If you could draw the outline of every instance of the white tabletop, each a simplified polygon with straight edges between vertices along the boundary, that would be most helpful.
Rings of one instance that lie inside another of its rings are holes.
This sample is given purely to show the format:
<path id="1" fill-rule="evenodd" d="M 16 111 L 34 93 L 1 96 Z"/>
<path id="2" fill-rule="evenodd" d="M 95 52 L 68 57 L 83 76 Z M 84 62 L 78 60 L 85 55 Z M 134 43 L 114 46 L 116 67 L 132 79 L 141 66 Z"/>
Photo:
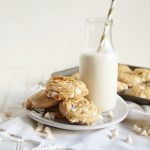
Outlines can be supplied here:
<path id="1" fill-rule="evenodd" d="M 29 88 L 33 85 L 39 82 L 39 81 L 49 77 L 50 75 L 50 71 L 53 69 L 43 68 L 1 68 L 0 71 L 0 113 L 9 112 L 10 112 L 14 109 L 15 105 L 22 103 L 25 100 L 21 99 L 20 98 L 20 94 L 24 92 L 25 90 Z M 31 143 L 23 142 L 14 142 L 6 140 L 0 140 L 0 149 L 3 150 L 22 150 L 26 147 L 28 147 L 29 148 L 35 146 Z M 16 115 L 20 115 L 18 114 L 13 114 Z"/>
<path id="2" fill-rule="evenodd" d="M 39 82 L 39 81 L 43 80 L 43 81 L 47 79 L 54 70 L 55 69 L 43 68 L 1 68 L 0 71 L 0 113 L 11 112 L 12 112 L 14 116 L 22 115 L 20 114 L 23 112 L 19 111 L 15 111 L 16 114 L 13 113 L 14 108 L 22 108 L 21 104 L 23 103 L 24 99 L 20 98 L 22 97 L 21 95 L 28 89 Z M 0 150 L 30 150 L 31 148 L 37 146 L 32 143 L 28 142 L 14 142 L 3 139 L 1 140 L 0 141 Z M 123 124 L 125 123 L 119 123 L 117 126 L 118 128 L 123 127 L 123 132 L 126 133 L 127 129 L 127 127 Z M 57 132 L 57 136 L 62 135 L 61 134 L 61 130 L 59 130 L 59 135 L 58 134 L 58 130 Z M 131 131 L 128 131 L 128 134 L 134 134 L 131 129 Z M 101 130 L 102 132 L 100 133 L 103 133 L 103 130 Z M 116 142 L 114 141 L 113 141 L 114 143 Z"/>

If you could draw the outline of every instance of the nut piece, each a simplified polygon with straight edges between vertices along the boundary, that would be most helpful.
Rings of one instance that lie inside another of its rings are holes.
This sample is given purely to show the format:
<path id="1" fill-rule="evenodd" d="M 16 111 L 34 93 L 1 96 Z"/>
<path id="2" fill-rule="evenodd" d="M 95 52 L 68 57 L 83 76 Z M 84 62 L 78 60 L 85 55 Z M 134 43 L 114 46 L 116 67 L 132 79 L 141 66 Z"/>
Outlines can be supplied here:
<path id="1" fill-rule="evenodd" d="M 142 128 L 141 128 L 135 124 L 134 123 L 133 130 L 134 131 L 139 134 L 142 130 Z"/>
<path id="2" fill-rule="evenodd" d="M 114 116 L 112 111 L 109 111 L 108 113 L 108 117 L 112 119 Z"/>
<path id="3" fill-rule="evenodd" d="M 125 140 L 126 143 L 132 144 L 133 142 L 132 138 L 129 134 Z"/>
<path id="4" fill-rule="evenodd" d="M 38 122 L 37 125 L 36 129 L 35 130 L 36 132 L 40 132 L 43 131 L 44 125 Z"/>
<path id="5" fill-rule="evenodd" d="M 148 134 L 146 130 L 144 130 L 139 134 L 143 136 L 148 136 Z"/>
<path id="6" fill-rule="evenodd" d="M 114 139 L 118 137 L 119 133 L 117 128 L 116 128 L 112 130 L 111 129 L 112 136 L 111 134 L 111 139 Z"/>

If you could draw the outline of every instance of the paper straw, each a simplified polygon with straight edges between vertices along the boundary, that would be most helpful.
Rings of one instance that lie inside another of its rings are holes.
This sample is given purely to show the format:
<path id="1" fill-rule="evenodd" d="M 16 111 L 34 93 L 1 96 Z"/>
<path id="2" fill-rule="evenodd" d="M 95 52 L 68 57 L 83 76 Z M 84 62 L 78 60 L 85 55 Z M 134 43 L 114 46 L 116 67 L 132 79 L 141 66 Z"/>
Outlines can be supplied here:
<path id="1" fill-rule="evenodd" d="M 109 25 L 105 23 L 104 31 L 103 32 L 100 42 L 100 44 L 97 51 L 99 52 L 101 48 L 101 47 L 103 44 L 109 30 L 110 25 L 109 27 Z M 107 16 L 107 20 L 109 23 L 112 19 L 112 16 L 113 10 L 115 6 L 116 2 L 116 0 L 112 0 L 109 11 L 108 12 Z"/>

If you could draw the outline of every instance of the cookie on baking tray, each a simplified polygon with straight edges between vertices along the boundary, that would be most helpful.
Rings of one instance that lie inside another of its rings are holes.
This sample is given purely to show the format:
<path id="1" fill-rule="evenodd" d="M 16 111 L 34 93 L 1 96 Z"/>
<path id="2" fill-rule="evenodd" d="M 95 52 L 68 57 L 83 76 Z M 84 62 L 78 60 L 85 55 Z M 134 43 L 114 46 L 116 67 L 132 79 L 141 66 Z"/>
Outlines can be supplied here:
<path id="1" fill-rule="evenodd" d="M 134 87 L 128 89 L 128 90 L 125 91 L 125 95 L 126 94 L 133 96 L 139 97 L 147 99 L 150 99 L 150 87 L 146 87 L 143 83 L 143 85 L 132 86 Z"/>
<path id="2" fill-rule="evenodd" d="M 117 92 L 121 92 L 128 89 L 128 85 L 127 84 L 120 81 L 118 81 L 117 84 Z"/>
<path id="3" fill-rule="evenodd" d="M 119 64 L 118 67 L 118 72 L 120 73 L 121 72 L 128 73 L 132 73 L 132 71 L 129 66 L 121 64 Z"/>
<path id="4" fill-rule="evenodd" d="M 67 101 L 63 101 L 59 103 L 59 110 L 66 118 L 68 120 L 72 123 L 86 124 L 89 125 L 95 122 L 98 118 L 100 114 L 100 110 L 99 109 L 92 101 L 89 101 L 85 98 L 83 97 L 79 99 L 70 99 Z"/>
<path id="5" fill-rule="evenodd" d="M 136 68 L 136 70 L 135 68 L 133 72 L 135 72 L 133 73 L 139 76 L 143 79 L 144 82 L 150 81 L 150 70 L 148 69 L 140 68 Z"/>
<path id="6" fill-rule="evenodd" d="M 48 97 L 51 97 L 56 100 L 67 100 L 71 98 L 74 99 L 78 99 L 82 97 L 87 96 L 89 92 L 84 82 L 73 77 L 59 76 L 55 77 L 54 77 L 50 79 L 49 79 L 46 85 L 46 89 Z"/>
<path id="7" fill-rule="evenodd" d="M 119 74 L 118 72 L 118 80 L 125 83 L 130 87 L 137 85 L 142 83 L 143 81 L 141 77 L 137 75 L 125 73 L 124 72 L 120 72 Z"/>
<path id="8" fill-rule="evenodd" d="M 35 109 L 38 108 L 40 109 L 47 108 L 57 105 L 58 105 L 59 102 L 53 99 L 48 97 L 46 91 L 43 90 L 33 95 L 27 99 L 26 104 L 26 108 L 30 109 L 35 108 Z"/>

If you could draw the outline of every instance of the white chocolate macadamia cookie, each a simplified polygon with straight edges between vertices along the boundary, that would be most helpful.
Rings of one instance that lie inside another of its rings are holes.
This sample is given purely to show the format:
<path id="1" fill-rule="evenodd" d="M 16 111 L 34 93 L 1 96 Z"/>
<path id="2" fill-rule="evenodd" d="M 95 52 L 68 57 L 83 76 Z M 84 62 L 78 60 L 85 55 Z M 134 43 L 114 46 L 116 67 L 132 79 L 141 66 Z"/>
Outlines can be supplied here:
<path id="1" fill-rule="evenodd" d="M 129 66 L 121 64 L 119 64 L 118 67 L 118 72 L 120 73 L 121 72 L 128 73 L 132 73 L 132 71 Z"/>
<path id="2" fill-rule="evenodd" d="M 66 118 L 67 119 L 72 123 L 86 124 L 89 125 L 95 122 L 96 122 L 99 117 L 100 113 L 100 111 L 96 105 L 91 101 L 89 101 L 85 98 L 82 98 L 78 99 L 70 99 L 67 101 L 63 101 L 59 103 L 59 110 Z"/>
<path id="3" fill-rule="evenodd" d="M 56 100 L 67 100 L 71 98 L 74 99 L 78 99 L 82 97 L 87 96 L 89 92 L 85 84 L 85 83 L 80 80 L 76 79 L 72 77 L 58 76 L 60 77 L 54 77 L 49 80 L 46 85 L 46 88 L 48 97 L 51 97 Z"/>
<path id="4" fill-rule="evenodd" d="M 118 81 L 117 84 L 117 92 L 121 92 L 128 89 L 128 85 L 127 84 L 120 81 Z"/>
<path id="5" fill-rule="evenodd" d="M 137 68 L 134 70 L 134 74 L 135 74 L 139 76 L 143 79 L 144 82 L 149 81 L 150 81 L 150 70 L 141 68 Z"/>
<path id="6" fill-rule="evenodd" d="M 26 108 L 30 109 L 33 108 L 42 108 L 40 109 L 44 108 L 48 108 L 53 106 L 58 105 L 59 102 L 53 99 L 48 97 L 46 91 L 43 90 L 39 92 L 28 98 L 26 102 Z"/>
<path id="7" fill-rule="evenodd" d="M 130 87 L 135 86 L 142 83 L 142 78 L 136 75 L 132 74 L 124 73 L 125 72 L 120 72 L 118 75 L 118 80 L 125 83 Z"/>

